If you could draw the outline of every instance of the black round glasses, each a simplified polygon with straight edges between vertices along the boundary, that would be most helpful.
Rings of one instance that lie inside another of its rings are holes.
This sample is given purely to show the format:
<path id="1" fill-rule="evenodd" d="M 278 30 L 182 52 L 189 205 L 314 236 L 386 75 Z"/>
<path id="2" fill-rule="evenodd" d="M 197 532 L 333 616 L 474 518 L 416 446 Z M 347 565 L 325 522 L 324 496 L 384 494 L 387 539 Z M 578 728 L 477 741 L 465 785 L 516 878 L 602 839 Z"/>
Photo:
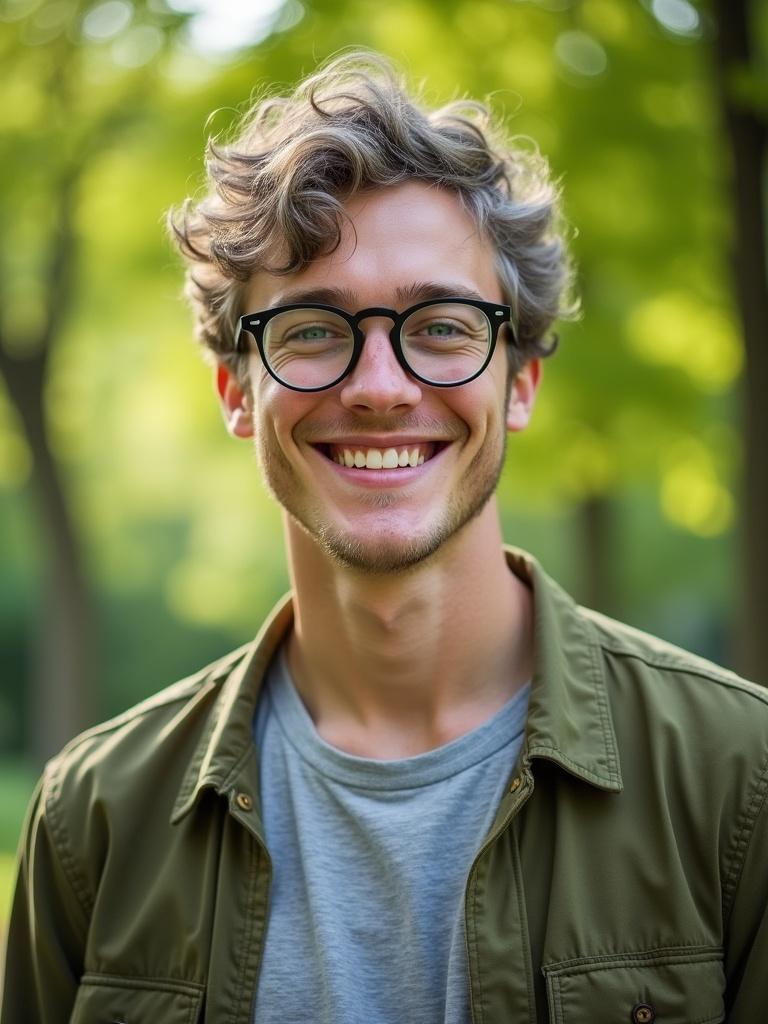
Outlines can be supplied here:
<path id="1" fill-rule="evenodd" d="M 266 370 L 281 384 L 294 391 L 311 392 L 332 388 L 353 371 L 360 357 L 366 337 L 359 324 L 368 317 L 385 317 L 393 321 L 389 338 L 399 365 L 416 380 L 433 387 L 453 387 L 467 383 L 481 374 L 491 360 L 501 325 L 506 323 L 514 340 L 510 306 L 471 299 L 449 298 L 422 301 L 401 312 L 382 307 L 370 307 L 353 314 L 329 305 L 308 303 L 284 305 L 240 317 L 235 351 L 246 354 L 250 347 L 245 335 L 253 336 Z"/>

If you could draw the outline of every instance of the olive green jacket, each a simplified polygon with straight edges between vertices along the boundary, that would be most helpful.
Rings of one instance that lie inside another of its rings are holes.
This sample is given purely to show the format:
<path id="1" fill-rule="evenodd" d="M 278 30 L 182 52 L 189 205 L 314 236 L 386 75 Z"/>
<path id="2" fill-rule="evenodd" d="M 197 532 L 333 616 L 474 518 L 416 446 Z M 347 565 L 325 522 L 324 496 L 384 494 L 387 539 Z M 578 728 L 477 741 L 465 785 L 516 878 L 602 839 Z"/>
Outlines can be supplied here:
<path id="1" fill-rule="evenodd" d="M 767 692 L 671 646 L 576 606 L 526 555 L 510 551 L 510 565 L 534 586 L 536 662 L 525 742 L 493 824 L 469 873 L 464 901 L 473 1024 L 716 1024 L 758 1024 L 768 1018 L 768 824 L 765 805 L 768 757 Z M 46 768 L 27 821 L 9 933 L 2 1024 L 197 1024 L 250 1024 L 267 919 L 271 870 L 259 815 L 258 760 L 252 733 L 253 710 L 264 671 L 293 618 L 287 600 L 278 607 L 254 643 L 75 740 Z"/>

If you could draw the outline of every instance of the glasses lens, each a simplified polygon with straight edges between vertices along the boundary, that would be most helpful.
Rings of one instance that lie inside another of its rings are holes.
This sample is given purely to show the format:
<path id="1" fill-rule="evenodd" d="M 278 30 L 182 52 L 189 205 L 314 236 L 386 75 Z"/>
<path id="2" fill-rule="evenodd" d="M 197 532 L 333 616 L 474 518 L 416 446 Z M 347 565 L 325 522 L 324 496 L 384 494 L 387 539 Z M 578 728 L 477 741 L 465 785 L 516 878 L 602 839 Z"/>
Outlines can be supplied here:
<path id="1" fill-rule="evenodd" d="M 337 314 L 317 308 L 308 307 L 285 311 L 272 318 L 266 326 L 263 339 L 265 357 L 270 367 L 278 378 L 288 384 L 302 388 L 318 388 L 331 384 L 345 372 L 353 355 L 354 339 L 350 325 Z"/>
<path id="2" fill-rule="evenodd" d="M 487 317 L 481 310 L 466 304 L 440 302 L 421 308 L 409 316 L 402 327 L 401 342 L 406 361 L 414 372 L 426 380 L 441 384 L 461 383 L 476 374 L 485 363 L 490 348 L 491 330 Z"/>

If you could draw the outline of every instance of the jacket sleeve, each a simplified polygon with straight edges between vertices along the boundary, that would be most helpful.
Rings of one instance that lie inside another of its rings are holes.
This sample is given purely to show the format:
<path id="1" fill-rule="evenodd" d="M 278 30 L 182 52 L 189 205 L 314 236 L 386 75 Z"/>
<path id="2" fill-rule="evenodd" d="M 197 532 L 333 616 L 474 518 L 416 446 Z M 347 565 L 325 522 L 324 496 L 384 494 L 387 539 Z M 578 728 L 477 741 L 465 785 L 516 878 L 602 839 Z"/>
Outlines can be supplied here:
<path id="1" fill-rule="evenodd" d="M 768 773 L 764 772 L 750 795 L 749 807 L 741 822 L 741 831 L 735 843 L 741 854 L 735 873 L 735 893 L 725 927 L 725 966 L 727 979 L 726 1006 L 728 1024 L 755 1024 L 766 1019 L 768 1004 Z"/>
<path id="2" fill-rule="evenodd" d="M 87 927 L 87 915 L 73 888 L 71 876 L 67 869 L 67 853 L 56 844 L 55 834 L 45 810 L 45 784 L 41 781 L 32 799 L 23 832 L 18 861 L 18 873 L 8 929 L 3 990 L 0 996 L 0 1024 L 68 1024 L 81 975 Z"/>

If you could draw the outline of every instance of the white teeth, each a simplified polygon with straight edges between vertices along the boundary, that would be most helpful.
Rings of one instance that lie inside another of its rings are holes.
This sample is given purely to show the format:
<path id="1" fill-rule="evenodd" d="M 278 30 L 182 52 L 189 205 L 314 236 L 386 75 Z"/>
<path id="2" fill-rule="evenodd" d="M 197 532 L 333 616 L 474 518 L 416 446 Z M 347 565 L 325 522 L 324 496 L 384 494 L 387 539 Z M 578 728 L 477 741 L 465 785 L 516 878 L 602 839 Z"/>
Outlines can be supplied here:
<path id="1" fill-rule="evenodd" d="M 365 468 L 370 470 L 387 469 L 393 469 L 399 467 L 415 467 L 421 465 L 425 462 L 425 456 L 417 445 L 412 448 L 403 448 L 398 451 L 394 448 L 380 449 L 376 448 L 358 449 L 345 448 L 332 455 L 333 460 L 340 465 L 349 468 Z"/>

